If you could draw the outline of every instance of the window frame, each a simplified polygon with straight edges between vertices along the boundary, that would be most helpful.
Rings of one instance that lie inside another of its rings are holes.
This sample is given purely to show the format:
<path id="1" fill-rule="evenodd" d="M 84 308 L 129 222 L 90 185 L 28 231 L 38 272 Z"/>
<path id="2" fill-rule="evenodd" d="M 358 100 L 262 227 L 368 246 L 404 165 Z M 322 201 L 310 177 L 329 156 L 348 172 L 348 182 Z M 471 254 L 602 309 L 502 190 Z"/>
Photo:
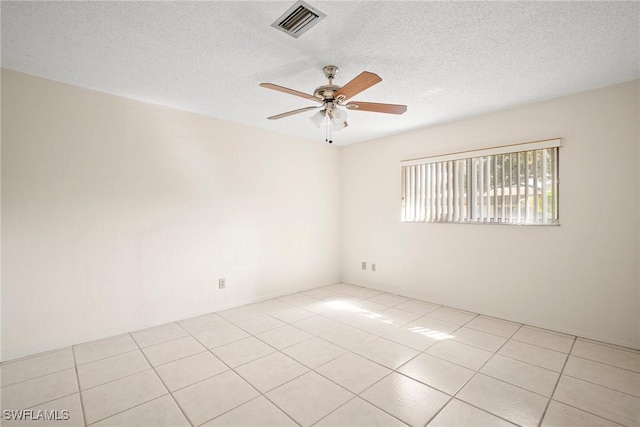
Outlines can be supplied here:
<path id="1" fill-rule="evenodd" d="M 530 142 L 407 159 L 400 162 L 401 180 L 401 205 L 400 222 L 405 223 L 434 223 L 555 226 L 560 224 L 559 194 L 560 182 L 559 172 L 561 137 Z M 512 194 L 514 183 L 511 178 L 517 172 L 516 182 L 517 194 Z M 512 205 L 514 196 L 517 204 L 524 203 L 521 207 Z M 531 175 L 529 169 L 530 162 L 535 165 Z M 505 177 L 509 176 L 509 187 L 505 186 Z M 534 192 L 539 197 L 530 197 L 530 191 Z M 508 198 L 509 208 L 505 207 Z M 538 182 L 543 183 L 539 189 Z M 496 164 L 502 161 L 501 167 Z M 522 213 L 526 218 L 521 218 Z"/>

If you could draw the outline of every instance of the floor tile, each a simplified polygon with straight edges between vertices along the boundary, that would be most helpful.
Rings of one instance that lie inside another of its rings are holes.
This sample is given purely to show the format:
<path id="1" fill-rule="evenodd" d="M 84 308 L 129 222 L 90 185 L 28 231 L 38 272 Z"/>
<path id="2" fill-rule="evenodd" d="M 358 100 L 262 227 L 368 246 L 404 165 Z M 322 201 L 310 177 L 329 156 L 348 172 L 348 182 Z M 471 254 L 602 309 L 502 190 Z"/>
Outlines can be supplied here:
<path id="1" fill-rule="evenodd" d="M 292 305 L 296 306 L 303 307 L 308 304 L 312 304 L 317 302 L 317 299 L 301 293 L 296 293 L 277 298 L 279 302 L 280 301 Z"/>
<path id="2" fill-rule="evenodd" d="M 315 315 L 313 312 L 305 310 L 301 308 L 292 306 L 287 306 L 289 307 L 268 313 L 272 316 L 284 322 L 289 323 L 295 322 L 303 319 L 311 317 Z"/>
<path id="3" fill-rule="evenodd" d="M 442 306 L 438 305 L 419 300 L 410 299 L 394 306 L 394 307 L 402 310 L 411 312 L 423 316 L 441 307 Z"/>
<path id="4" fill-rule="evenodd" d="M 257 335 L 256 337 L 274 347 L 278 349 L 282 349 L 298 343 L 312 337 L 309 333 L 295 327 L 288 325 L 287 325 L 267 331 Z"/>
<path id="5" fill-rule="evenodd" d="M 351 400 L 333 412 L 328 415 L 315 425 L 319 427 L 343 427 L 347 426 L 352 427 L 399 427 L 407 425 L 365 401 L 357 397 Z"/>
<path id="6" fill-rule="evenodd" d="M 181 338 L 152 346 L 144 348 L 143 351 L 148 360 L 153 366 L 157 366 L 204 351 L 207 349 L 192 337 L 188 335 L 188 337 Z"/>
<path id="7" fill-rule="evenodd" d="M 554 389 L 559 377 L 559 373 L 510 358 L 495 354 L 483 367 L 480 372 L 492 377 L 542 395 L 550 397 Z"/>
<path id="8" fill-rule="evenodd" d="M 510 322 L 344 283 L 340 283 L 197 317 L 2 363 L 2 409 L 70 409 L 73 418 L 63 425 L 82 426 L 85 418 L 100 425 L 271 425 L 295 425 L 294 416 L 301 425 L 399 425 L 403 422 L 434 425 L 508 425 L 508 421 L 525 425 L 609 426 L 622 424 L 640 426 L 640 351 Z M 47 426 L 51 423 L 2 420 L 2 425 Z M 260 394 L 277 396 L 290 410 Z M 550 405 L 546 406 L 557 382 L 558 386 Z M 179 406 L 167 389 L 182 399 Z M 305 396 L 307 389 L 318 396 Z"/>
<path id="9" fill-rule="evenodd" d="M 428 425 L 430 427 L 512 427 L 515 425 L 508 422 L 489 413 L 479 409 L 457 399 L 453 399 L 445 407 Z"/>
<path id="10" fill-rule="evenodd" d="M 283 427 L 289 426 L 294 427 L 298 426 L 295 422 L 279 409 L 265 398 L 261 396 L 250 401 L 224 414 L 203 425 L 206 426 L 223 426 L 246 427 L 272 427 L 276 426 Z"/>
<path id="11" fill-rule="evenodd" d="M 352 308 L 348 310 L 342 309 L 333 309 L 322 313 L 323 316 L 329 318 L 342 324 L 350 325 L 364 319 L 361 313 L 363 312 L 358 309 Z"/>
<path id="12" fill-rule="evenodd" d="M 411 321 L 408 324 L 408 326 L 418 329 L 424 330 L 425 332 L 429 332 L 435 335 L 448 335 L 459 328 L 461 326 L 459 324 L 453 323 L 443 320 L 434 318 L 435 317 L 429 317 L 431 313 L 427 315 Z"/>
<path id="13" fill-rule="evenodd" d="M 574 427 L 578 426 L 583 427 L 619 427 L 620 425 L 572 407 L 552 400 L 547 410 L 544 418 L 540 427 Z"/>
<path id="14" fill-rule="evenodd" d="M 560 352 L 567 353 L 570 351 L 575 337 L 528 326 L 523 326 L 513 335 L 512 339 L 519 341 L 524 342 Z"/>
<path id="15" fill-rule="evenodd" d="M 76 345 L 74 347 L 75 358 L 78 365 L 91 362 L 138 349 L 138 346 L 129 334 L 124 334 L 116 336 Z"/>
<path id="16" fill-rule="evenodd" d="M 382 293 L 369 298 L 367 299 L 371 301 L 389 306 L 394 306 L 403 302 L 407 302 L 408 298 L 393 294 L 387 293 Z"/>
<path id="17" fill-rule="evenodd" d="M 328 318 L 318 315 L 295 322 L 292 325 L 309 333 L 315 335 L 319 335 L 321 334 L 337 328 L 341 326 L 340 323 Z"/>
<path id="18" fill-rule="evenodd" d="M 358 303 L 362 302 L 362 299 L 342 294 L 335 294 L 327 298 L 323 298 L 326 303 L 330 307 L 335 310 L 339 310 L 346 311 L 344 310 L 356 311 L 361 310 Z"/>
<path id="19" fill-rule="evenodd" d="M 465 327 L 462 327 L 452 332 L 455 341 L 470 345 L 487 351 L 494 352 L 498 351 L 501 346 L 507 342 L 507 338 Z"/>
<path id="20" fill-rule="evenodd" d="M 465 325 L 467 327 L 485 332 L 491 333 L 502 337 L 509 338 L 517 331 L 520 326 L 520 324 L 499 319 L 483 316 L 478 316 Z"/>
<path id="21" fill-rule="evenodd" d="M 172 392 L 200 381 L 214 376 L 228 370 L 228 367 L 210 352 L 204 352 L 157 367 L 157 372 L 167 387 Z"/>
<path id="22" fill-rule="evenodd" d="M 266 396 L 301 425 L 308 426 L 314 423 L 352 398 L 353 394 L 314 372 L 310 372 L 271 391 Z"/>
<path id="23" fill-rule="evenodd" d="M 309 302 L 303 305 L 299 306 L 301 308 L 307 311 L 311 312 L 315 314 L 321 314 L 329 312 L 335 309 L 329 305 L 325 300 L 321 299 L 317 299 L 313 302 Z"/>
<path id="24" fill-rule="evenodd" d="M 295 306 L 286 303 L 277 298 L 273 299 L 266 300 L 246 306 L 245 307 L 257 310 L 265 314 L 269 314 L 281 310 L 293 307 Z"/>
<path id="25" fill-rule="evenodd" d="M 526 426 L 536 426 L 541 418 L 549 399 L 539 395 L 481 374 L 476 374 L 463 388 L 457 395 L 459 399 L 478 407 L 516 424 Z"/>
<path id="26" fill-rule="evenodd" d="M 341 293 L 359 298 L 363 298 L 364 299 L 372 297 L 382 293 L 383 292 L 371 289 L 362 287 L 356 287 L 351 289 L 346 289 Z"/>
<path id="27" fill-rule="evenodd" d="M 77 371 L 81 390 L 87 389 L 149 369 L 151 367 L 140 350 L 136 350 L 131 352 L 122 354 L 90 363 L 78 366 Z"/>
<path id="28" fill-rule="evenodd" d="M 502 347 L 498 353 L 499 354 L 528 363 L 558 372 L 562 370 L 567 356 L 566 354 L 517 341 L 510 340 Z"/>
<path id="29" fill-rule="evenodd" d="M 78 392 L 78 387 L 76 378 L 75 369 L 71 368 L 42 376 L 36 378 L 11 385 L 2 388 L 2 410 L 14 410 L 25 409 Z"/>
<path id="30" fill-rule="evenodd" d="M 639 373 L 578 357 L 570 356 L 562 374 L 587 381 L 625 393 L 640 397 L 640 375 Z"/>
<path id="31" fill-rule="evenodd" d="M 30 357 L 22 360 L 8 363 L 3 363 L 0 367 L 2 375 L 1 374 L 2 387 L 48 374 L 74 367 L 74 355 L 71 346 L 61 350 L 49 352 L 39 356 Z"/>
<path id="32" fill-rule="evenodd" d="M 359 318 L 353 321 L 349 322 L 349 326 L 353 327 L 368 333 L 378 336 L 383 336 L 397 330 L 400 326 L 386 319 L 379 317 L 361 315 Z"/>
<path id="33" fill-rule="evenodd" d="M 346 283 L 343 282 L 325 286 L 324 288 L 334 290 L 340 293 L 347 293 L 347 291 L 352 290 L 361 289 L 361 287 L 352 284 Z"/>
<path id="34" fill-rule="evenodd" d="M 354 306 L 362 313 L 373 315 L 379 315 L 383 311 L 393 307 L 383 304 L 377 303 L 367 299 L 363 300 L 360 300 L 353 303 Z"/>
<path id="35" fill-rule="evenodd" d="M 208 348 L 213 349 L 250 336 L 250 335 L 241 329 L 234 325 L 229 325 L 195 334 L 194 337 L 202 344 Z"/>
<path id="36" fill-rule="evenodd" d="M 226 320 L 234 323 L 238 322 L 263 315 L 264 313 L 251 307 L 243 306 L 241 307 L 234 308 L 215 313 L 217 314 Z"/>
<path id="37" fill-rule="evenodd" d="M 92 427 L 117 427 L 128 426 L 161 427 L 190 427 L 190 424 L 178 406 L 170 395 L 166 395 L 153 400 L 105 419 L 92 425 Z"/>
<path id="38" fill-rule="evenodd" d="M 640 413 L 640 398 L 632 396 L 584 381 L 563 375 L 554 394 L 553 399 L 621 424 L 628 426 L 634 426 L 638 425 Z"/>
<path id="39" fill-rule="evenodd" d="M 188 418 L 195 425 L 200 425 L 228 411 L 237 407 L 259 395 L 259 393 L 238 375 L 230 370 L 214 377 L 182 389 L 173 394 L 176 400 L 181 407 Z"/>
<path id="40" fill-rule="evenodd" d="M 274 352 L 275 349 L 254 337 L 250 337 L 216 348 L 211 351 L 226 364 L 233 368 L 244 364 Z"/>
<path id="41" fill-rule="evenodd" d="M 169 341 L 182 337 L 187 336 L 187 332 L 175 323 L 170 323 L 138 331 L 130 333 L 139 346 L 142 348 Z"/>
<path id="42" fill-rule="evenodd" d="M 316 371 L 325 377 L 340 385 L 355 394 L 359 394 L 392 371 L 378 364 L 352 353 L 347 353 L 317 368 Z"/>
<path id="43" fill-rule="evenodd" d="M 580 357 L 622 368 L 635 371 L 640 373 L 640 354 L 593 343 L 578 339 L 575 343 L 571 354 Z"/>
<path id="44" fill-rule="evenodd" d="M 86 390 L 82 392 L 82 399 L 87 423 L 90 424 L 141 404 L 157 398 L 167 393 L 167 390 L 152 369 L 133 375 Z"/>
<path id="45" fill-rule="evenodd" d="M 70 395 L 29 408 L 36 413 L 39 411 L 57 411 L 58 417 L 64 419 L 52 420 L 37 419 L 31 420 L 24 419 L 6 418 L 4 412 L 0 422 L 3 427 L 84 427 L 84 421 L 80 398 L 78 392 Z M 65 414 L 64 410 L 69 418 L 64 420 Z"/>
<path id="46" fill-rule="evenodd" d="M 343 326 L 329 331 L 319 336 L 322 338 L 341 347 L 351 350 L 376 339 L 375 335 L 347 326 Z"/>
<path id="47" fill-rule="evenodd" d="M 333 344 L 318 338 L 313 338 L 282 350 L 282 352 L 286 354 L 301 363 L 313 369 L 345 353 L 346 350 Z"/>
<path id="48" fill-rule="evenodd" d="M 439 335 L 437 335 L 418 327 L 413 327 L 403 326 L 383 335 L 383 338 L 387 339 L 411 348 L 418 351 L 423 351 L 439 342 L 440 342 Z"/>
<path id="49" fill-rule="evenodd" d="M 442 307 L 427 314 L 427 318 L 428 317 L 434 318 L 461 326 L 465 324 L 477 316 L 477 314 L 461 310 L 455 309 L 448 307 Z"/>
<path id="50" fill-rule="evenodd" d="M 324 288 L 317 288 L 308 291 L 302 292 L 302 294 L 316 298 L 320 299 L 332 296 L 333 295 L 338 294 L 338 292 L 336 291 Z"/>
<path id="51" fill-rule="evenodd" d="M 391 373 L 359 396 L 406 423 L 413 426 L 422 426 L 436 414 L 449 400 L 449 396 L 412 379 L 396 373 Z"/>
<path id="52" fill-rule="evenodd" d="M 391 369 L 395 369 L 420 353 L 418 351 L 394 342 L 381 338 L 377 339 L 354 349 L 354 352 L 368 359 L 378 363 Z"/>
<path id="53" fill-rule="evenodd" d="M 254 317 L 235 323 L 238 327 L 253 335 L 254 335 L 273 329 L 281 327 L 286 325 L 284 322 L 268 315 L 262 315 L 260 316 Z"/>
<path id="54" fill-rule="evenodd" d="M 483 364 L 487 362 L 493 353 L 474 347 L 451 340 L 443 340 L 429 348 L 426 353 L 457 364 L 472 370 L 477 370 L 481 368 Z"/>
<path id="55" fill-rule="evenodd" d="M 421 354 L 398 369 L 397 371 L 414 379 L 441 391 L 453 395 L 474 375 L 474 371 L 427 354 Z"/>
<path id="56" fill-rule="evenodd" d="M 182 328 L 193 334 L 207 330 L 217 328 L 229 324 L 229 322 L 218 315 L 218 314 L 213 313 L 203 315 L 183 320 L 177 322 Z"/>
<path id="57" fill-rule="evenodd" d="M 236 369 L 237 373 L 261 392 L 265 393 L 309 371 L 307 367 L 279 352 L 276 352 L 246 364 Z"/>
<path id="58" fill-rule="evenodd" d="M 411 321 L 421 317 L 420 315 L 406 311 L 394 307 L 390 307 L 378 312 L 382 317 L 385 321 L 389 321 L 395 324 L 400 326 L 408 323 Z"/>

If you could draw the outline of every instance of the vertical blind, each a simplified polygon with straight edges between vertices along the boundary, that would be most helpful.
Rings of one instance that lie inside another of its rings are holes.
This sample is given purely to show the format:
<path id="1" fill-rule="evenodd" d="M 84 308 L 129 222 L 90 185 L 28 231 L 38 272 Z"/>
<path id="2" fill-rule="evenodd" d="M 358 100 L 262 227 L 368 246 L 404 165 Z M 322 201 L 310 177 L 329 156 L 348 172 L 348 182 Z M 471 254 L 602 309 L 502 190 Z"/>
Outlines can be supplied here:
<path id="1" fill-rule="evenodd" d="M 444 222 L 467 223 L 523 224 L 537 224 L 544 225 L 557 224 L 559 215 L 558 202 L 558 156 L 560 140 L 556 139 L 476 151 L 404 161 L 401 163 L 402 177 L 402 222 Z"/>

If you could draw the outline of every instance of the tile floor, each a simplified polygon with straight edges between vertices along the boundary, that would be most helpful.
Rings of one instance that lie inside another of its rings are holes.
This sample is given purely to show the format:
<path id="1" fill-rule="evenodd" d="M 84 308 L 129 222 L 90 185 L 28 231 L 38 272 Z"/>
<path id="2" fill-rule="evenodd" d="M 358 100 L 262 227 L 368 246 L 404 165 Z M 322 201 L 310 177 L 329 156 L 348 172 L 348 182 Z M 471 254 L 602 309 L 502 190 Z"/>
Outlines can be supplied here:
<path id="1" fill-rule="evenodd" d="M 1 370 L 3 426 L 260 426 L 403 426 L 620 426 L 640 426 L 640 352 L 492 318 L 348 284 L 337 284 L 225 311 L 214 313 L 4 363 Z M 57 416 L 70 415 L 67 421 L 11 421 L 4 411 L 23 409 L 58 411 Z"/>

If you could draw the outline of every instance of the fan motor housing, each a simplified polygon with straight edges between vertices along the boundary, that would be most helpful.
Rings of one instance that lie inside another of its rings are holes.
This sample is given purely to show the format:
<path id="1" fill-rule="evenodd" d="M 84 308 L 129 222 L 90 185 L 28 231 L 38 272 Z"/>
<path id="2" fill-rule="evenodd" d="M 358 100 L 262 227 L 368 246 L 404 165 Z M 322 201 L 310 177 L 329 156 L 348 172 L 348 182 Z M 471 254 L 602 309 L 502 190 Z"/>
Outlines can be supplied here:
<path id="1" fill-rule="evenodd" d="M 324 85 L 315 89 L 314 96 L 324 99 L 325 101 L 329 101 L 334 99 L 334 93 L 341 89 L 341 86 L 331 85 Z"/>

